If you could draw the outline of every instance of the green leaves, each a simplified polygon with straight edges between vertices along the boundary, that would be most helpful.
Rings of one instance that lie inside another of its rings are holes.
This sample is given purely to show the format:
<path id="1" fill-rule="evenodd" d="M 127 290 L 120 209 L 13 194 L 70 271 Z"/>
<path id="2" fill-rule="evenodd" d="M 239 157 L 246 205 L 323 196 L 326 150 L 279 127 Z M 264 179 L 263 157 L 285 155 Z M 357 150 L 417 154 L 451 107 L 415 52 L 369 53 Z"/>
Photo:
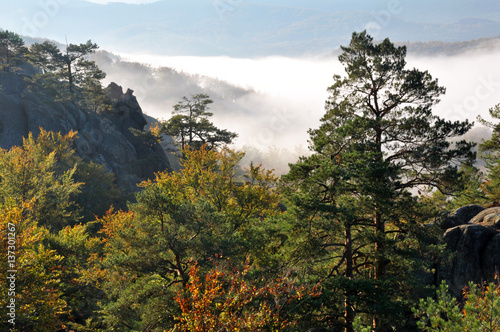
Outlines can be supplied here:
<path id="1" fill-rule="evenodd" d="M 33 79 L 35 85 L 39 85 L 57 95 L 60 100 L 69 101 L 75 101 L 75 99 L 84 107 L 95 112 L 102 111 L 108 108 L 109 103 L 102 88 L 101 82 L 107 75 L 99 69 L 95 62 L 88 57 L 98 49 L 98 45 L 89 41 L 84 44 L 69 44 L 63 53 L 55 43 L 46 41 L 42 44 L 36 43 L 31 46 L 29 52 L 29 58 L 32 63 L 42 69 L 43 73 L 36 75 Z"/>
<path id="2" fill-rule="evenodd" d="M 499 159 L 500 153 L 500 123 L 495 124 L 486 122 L 483 119 L 483 123 L 493 128 L 492 138 L 481 143 L 480 148 L 480 156 L 486 160 L 486 166 L 489 172 L 486 177 L 486 181 L 483 185 L 482 188 L 490 202 L 500 202 L 500 163 Z M 500 104 L 499 104 L 489 110 L 491 116 L 495 119 L 500 119 Z"/>
<path id="3" fill-rule="evenodd" d="M 138 203 L 129 205 L 133 212 L 109 213 L 100 220 L 102 227 L 100 236 L 103 246 L 102 254 L 94 255 L 88 259 L 92 270 L 82 278 L 104 291 L 106 298 L 102 303 L 101 319 L 111 328 L 145 330 L 150 326 L 173 327 L 172 318 L 179 315 L 177 306 L 172 306 L 176 290 L 188 287 L 193 260 L 198 261 L 201 269 L 207 269 L 218 254 L 243 260 L 248 254 L 254 254 L 256 265 L 269 262 L 267 249 L 272 245 L 266 240 L 272 236 L 260 231 L 272 229 L 273 223 L 267 220 L 278 213 L 278 196 L 274 189 L 277 179 L 272 173 L 252 164 L 248 173 L 243 177 L 238 164 L 244 154 L 227 149 L 211 150 L 202 147 L 198 150 L 184 150 L 183 171 L 176 173 L 160 172 L 154 179 L 143 182 L 140 186 L 144 189 L 136 195 Z"/>

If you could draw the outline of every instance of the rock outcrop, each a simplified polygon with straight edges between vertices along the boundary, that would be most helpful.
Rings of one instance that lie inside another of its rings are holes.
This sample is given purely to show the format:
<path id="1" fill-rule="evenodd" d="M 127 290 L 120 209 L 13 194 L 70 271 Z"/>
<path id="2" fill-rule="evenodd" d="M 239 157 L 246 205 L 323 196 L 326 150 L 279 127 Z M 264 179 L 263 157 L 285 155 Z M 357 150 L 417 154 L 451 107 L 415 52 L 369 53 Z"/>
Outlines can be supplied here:
<path id="1" fill-rule="evenodd" d="M 444 230 L 454 227 L 466 224 L 474 217 L 479 213 L 485 209 L 484 207 L 474 204 L 462 207 L 447 215 L 442 217 L 442 221 L 440 223 L 440 227 Z"/>
<path id="2" fill-rule="evenodd" d="M 85 111 L 72 102 L 59 102 L 43 91 L 32 93 L 27 93 L 27 84 L 22 77 L 9 73 L 0 73 L 0 84 L 3 88 L 0 92 L 0 148 L 7 149 L 16 145 L 21 145 L 23 138 L 31 131 L 36 137 L 42 128 L 48 131 L 67 133 L 71 130 L 78 131 L 78 137 L 75 141 L 75 150 L 78 155 L 87 160 L 102 164 L 116 175 L 118 185 L 128 191 L 136 191 L 138 182 L 153 176 L 155 172 L 171 169 L 167 156 L 159 144 L 145 144 L 140 137 L 136 137 L 131 130 L 143 131 L 146 121 L 132 89 L 123 94 L 122 88 L 113 83 L 107 89 L 109 98 L 113 101 L 112 110 L 101 114 Z"/>
<path id="3" fill-rule="evenodd" d="M 444 239 L 447 247 L 454 255 L 451 263 L 448 267 L 442 266 L 439 276 L 447 281 L 451 290 L 455 296 L 460 297 L 464 288 L 471 281 L 477 283 L 493 281 L 500 270 L 500 208 L 496 207 L 487 209 L 482 209 L 469 206 L 461 208 L 465 210 L 457 214 L 466 215 L 468 216 L 462 220 L 469 219 L 466 223 L 453 227 L 447 229 L 444 235 Z M 475 216 L 469 217 L 472 213 L 465 213 L 464 211 L 476 211 L 478 211 Z M 459 209 L 453 214 L 456 216 Z"/>

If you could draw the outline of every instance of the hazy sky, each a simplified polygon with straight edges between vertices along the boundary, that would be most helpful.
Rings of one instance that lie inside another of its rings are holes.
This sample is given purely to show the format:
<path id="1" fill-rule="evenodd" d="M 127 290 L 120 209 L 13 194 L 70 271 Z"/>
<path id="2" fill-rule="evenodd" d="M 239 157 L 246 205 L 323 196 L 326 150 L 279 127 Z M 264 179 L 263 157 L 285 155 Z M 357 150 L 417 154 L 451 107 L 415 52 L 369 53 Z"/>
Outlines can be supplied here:
<path id="1" fill-rule="evenodd" d="M 137 4 L 152 3 L 157 1 L 159 0 L 86 0 L 84 1 L 100 4 L 106 4 L 116 2 L 132 4 Z"/>
<path id="2" fill-rule="evenodd" d="M 180 22 L 161 20 L 154 25 L 149 26 L 150 12 L 140 16 L 136 6 L 114 6 L 122 9 L 108 29 L 117 29 L 108 37 L 132 47 L 134 55 L 121 54 L 126 58 L 158 66 L 170 67 L 193 74 L 201 74 L 222 79 L 239 86 L 251 88 L 257 92 L 235 101 L 250 111 L 244 114 L 224 112 L 230 116 L 219 117 L 217 113 L 217 105 L 213 105 L 214 121 L 217 125 L 239 133 L 237 146 L 249 145 L 262 150 L 275 149 L 304 150 L 307 145 L 308 129 L 317 127 L 324 112 L 324 102 L 328 95 L 326 91 L 334 74 L 343 74 L 343 70 L 336 58 L 314 53 L 309 56 L 274 56 L 258 57 L 247 55 L 241 57 L 167 56 L 154 55 L 156 49 L 139 48 L 148 37 L 168 33 L 164 39 L 152 39 L 151 43 L 164 48 L 186 47 L 193 38 L 204 50 L 220 40 L 224 40 L 236 30 L 236 37 L 227 43 L 232 47 L 239 42 L 253 46 L 268 42 L 273 45 L 283 43 L 283 36 L 293 37 L 291 47 L 299 47 L 311 41 L 322 41 L 320 33 L 334 34 L 352 17 L 360 20 L 359 28 L 374 24 L 377 38 L 385 38 L 392 28 L 401 26 L 409 29 L 395 29 L 404 35 L 401 40 L 405 40 L 411 29 L 422 33 L 422 28 L 408 21 L 414 17 L 424 17 L 444 23 L 464 18 L 465 14 L 494 21 L 473 20 L 457 27 L 464 28 L 483 24 L 488 33 L 500 35 L 497 13 L 500 5 L 492 0 L 461 1 L 471 8 L 456 6 L 453 0 L 427 1 L 424 7 L 420 3 L 401 0 L 379 1 L 344 1 L 313 0 L 309 2 L 298 0 L 276 0 L 268 4 L 305 4 L 335 7 L 318 26 L 306 24 L 308 20 L 299 21 L 295 24 L 281 25 L 282 16 L 273 17 L 274 9 L 267 12 L 251 11 L 273 6 L 253 7 L 247 5 L 254 3 L 266 3 L 262 0 L 214 0 L 186 2 L 172 0 L 167 4 L 184 9 L 179 13 L 169 9 Z M 448 91 L 434 111 L 441 116 L 450 120 L 475 120 L 478 115 L 488 118 L 488 109 L 500 102 L 500 69 L 497 52 L 484 53 L 477 50 L 467 55 L 427 58 L 408 56 L 408 66 L 429 71 Z M 70 6 L 72 0 L 24 0 L 32 6 L 26 7 L 9 2 L 2 3 L 12 9 L 0 11 L 0 18 L 7 23 L 12 16 L 21 15 L 10 24 L 21 32 L 31 30 L 44 37 L 54 38 L 63 43 L 66 32 L 71 42 L 72 32 L 65 30 L 74 25 L 76 10 Z M 340 21 L 332 13 L 348 5 L 357 6 L 361 3 L 368 4 L 374 8 L 364 8 L 368 17 L 361 19 L 352 12 Z M 90 17 L 84 28 L 77 28 L 94 41 L 107 32 L 94 25 L 108 21 Z M 117 83 L 135 90 L 140 103 L 149 105 L 141 82 L 122 82 L 120 77 L 113 77 Z M 147 113 L 162 119 L 168 119 L 173 105 L 154 105 L 143 110 Z M 253 31 L 255 21 L 239 22 L 239 17 L 269 20 L 270 31 Z M 138 4 L 156 2 L 152 0 L 86 0 L 95 3 L 121 2 Z M 187 29 L 171 31 L 180 23 L 186 23 Z M 326 41 L 325 47 L 329 52 L 338 46 Z M 435 25 L 429 25 L 426 33 L 439 32 Z M 106 51 L 117 52 L 110 44 L 101 45 Z M 202 3 L 206 4 L 186 11 L 186 6 Z M 299 17 L 305 10 L 289 11 Z M 460 30 L 460 37 L 466 38 L 468 30 Z M 116 22 L 126 22 L 128 26 L 116 27 Z M 197 30 L 189 30 L 198 23 Z M 353 30 L 348 30 L 347 41 Z M 296 158 L 290 155 L 290 162 Z M 214 9 L 224 9 L 221 13 Z M 216 38 L 210 42 L 208 37 Z M 264 54 L 283 54 L 270 52 Z M 187 18 L 194 20 L 193 25 Z M 224 4 L 220 8 L 215 4 Z"/>

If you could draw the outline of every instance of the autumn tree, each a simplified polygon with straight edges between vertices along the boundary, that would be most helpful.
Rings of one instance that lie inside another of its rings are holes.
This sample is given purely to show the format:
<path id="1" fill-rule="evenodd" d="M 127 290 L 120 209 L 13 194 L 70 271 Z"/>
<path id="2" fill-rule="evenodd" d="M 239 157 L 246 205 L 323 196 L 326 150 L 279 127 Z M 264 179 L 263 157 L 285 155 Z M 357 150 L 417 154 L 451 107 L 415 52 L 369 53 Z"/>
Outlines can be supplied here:
<path id="1" fill-rule="evenodd" d="M 178 322 L 172 331 L 198 332 L 223 331 L 282 331 L 296 326 L 295 317 L 287 310 L 298 307 L 298 303 L 305 297 L 315 297 L 319 292 L 315 289 L 308 290 L 303 286 L 297 286 L 295 281 L 285 276 L 272 280 L 263 281 L 248 278 L 249 271 L 252 267 L 248 257 L 243 267 L 235 267 L 227 261 L 217 264 L 204 277 L 200 275 L 200 268 L 196 263 L 192 264 L 189 271 L 189 281 L 184 290 L 178 291 L 175 299 L 181 308 L 182 314 L 176 318 Z"/>
<path id="2" fill-rule="evenodd" d="M 3 318 L 0 322 L 0 329 L 4 331 L 36 331 L 43 332 L 56 331 L 63 328 L 63 317 L 68 312 L 67 303 L 62 297 L 62 293 L 60 289 L 60 278 L 63 273 L 61 263 L 63 257 L 43 243 L 50 233 L 46 228 L 38 225 L 37 221 L 32 214 L 27 214 L 26 211 L 33 211 L 33 200 L 18 204 L 11 202 L 0 205 L 0 230 L 3 235 L 2 240 L 2 258 L 0 274 L 0 312 Z M 6 315 L 11 310 L 6 306 L 11 303 L 11 299 L 15 299 L 15 317 Z M 12 279 L 6 277 L 12 277 L 12 270 L 16 271 L 14 275 L 14 287 L 10 287 Z M 8 322 L 10 318 L 14 318 L 15 325 Z"/>
<path id="3" fill-rule="evenodd" d="M 102 250 L 101 240 L 95 237 L 97 223 L 93 222 L 89 222 L 70 226 L 66 226 L 57 233 L 49 233 L 43 240 L 43 245 L 52 252 L 58 256 L 58 266 L 61 272 L 58 279 L 58 295 L 66 304 L 66 310 L 59 318 L 64 321 L 67 328 L 71 328 L 80 331 L 87 331 L 101 326 L 97 320 L 97 313 L 100 308 L 98 302 L 102 299 L 103 291 L 82 279 L 82 275 L 87 271 L 89 258 Z"/>
<path id="4" fill-rule="evenodd" d="M 66 135 L 46 131 L 41 129 L 37 138 L 31 133 L 23 141 L 23 145 L 19 147 L 13 147 L 9 150 L 0 150 L 0 206 L 4 204 L 15 204 L 19 206 L 25 202 L 32 201 L 31 210 L 27 211 L 40 225 L 44 225 L 52 231 L 57 232 L 65 226 L 74 224 L 81 221 L 87 222 L 93 220 L 95 215 L 104 215 L 111 205 L 123 207 L 124 194 L 116 186 L 114 175 L 108 171 L 101 165 L 85 161 L 76 155 L 72 147 L 77 133 L 72 131 Z"/>
<path id="5" fill-rule="evenodd" d="M 217 253 L 243 261 L 246 254 L 252 254 L 257 264 L 264 263 L 270 247 L 274 245 L 265 230 L 272 227 L 267 220 L 277 213 L 278 196 L 273 188 L 277 180 L 271 172 L 252 165 L 245 178 L 238 174 L 242 154 L 228 149 L 210 150 L 203 148 L 199 150 L 184 150 L 183 171 L 177 173 L 159 172 L 156 177 L 141 184 L 143 190 L 136 195 L 137 203 L 130 206 L 131 213 L 116 212 L 101 218 L 104 248 L 102 257 L 93 257 L 91 273 L 87 276 L 90 283 L 100 284 L 108 300 L 103 301 L 102 318 L 109 328 L 143 330 L 154 326 L 166 328 L 174 325 L 173 317 L 179 315 L 178 308 L 172 305 L 176 287 L 187 287 L 191 262 L 196 259 L 203 270 L 211 265 L 211 260 Z"/>
<path id="6" fill-rule="evenodd" d="M 24 211 L 40 224 L 55 230 L 60 229 L 68 223 L 76 222 L 79 218 L 78 209 L 73 200 L 80 192 L 81 183 L 74 182 L 75 164 L 63 170 L 61 170 L 56 157 L 57 151 L 48 152 L 43 149 L 43 142 L 50 140 L 50 133 L 42 130 L 39 138 L 35 139 L 31 133 L 23 141 L 23 147 L 14 147 L 9 150 L 0 150 L 0 206 L 7 206 L 12 205 L 20 207 L 27 202 L 32 202 L 30 209 Z M 70 140 L 76 133 L 71 131 L 66 137 L 58 137 L 62 140 Z"/>
<path id="7" fill-rule="evenodd" d="M 0 66 L 2 66 L 4 72 L 10 72 L 18 70 L 20 65 L 26 62 L 26 57 L 28 50 L 25 46 L 22 38 L 17 34 L 10 31 L 6 30 L 4 31 L 0 31 Z"/>
<path id="8" fill-rule="evenodd" d="M 18 310 L 19 316 L 19 330 L 50 331 L 61 329 L 63 321 L 70 321 L 74 324 L 81 324 L 92 316 L 97 309 L 98 290 L 79 280 L 81 271 L 86 269 L 87 261 L 91 254 L 99 251 L 98 240 L 93 238 L 98 230 L 94 223 L 89 223 L 98 215 L 104 215 L 112 204 L 119 205 L 121 194 L 114 184 L 114 176 L 105 170 L 103 166 L 86 162 L 76 156 L 72 147 L 76 132 L 71 132 L 66 135 L 41 130 L 37 138 L 30 133 L 21 146 L 0 151 L 0 209 L 2 231 L 8 229 L 9 223 L 15 225 L 17 237 L 16 257 L 19 264 L 19 290 L 21 295 L 17 297 L 22 310 Z"/>
<path id="9" fill-rule="evenodd" d="M 296 227 L 303 230 L 303 244 L 304 256 L 316 257 L 317 261 L 328 262 L 324 277 L 336 283 L 343 293 L 343 325 L 346 332 L 354 331 L 352 325 L 356 314 L 364 311 L 373 317 L 373 329 L 384 331 L 391 320 L 402 320 L 395 318 L 397 301 L 405 298 L 398 295 L 405 283 L 391 283 L 391 279 L 408 280 L 412 275 L 397 275 L 411 270 L 412 263 L 401 255 L 418 242 L 411 239 L 411 229 L 418 229 L 419 212 L 418 201 L 409 191 L 430 186 L 446 192 L 459 174 L 458 169 L 463 162 L 472 160 L 471 144 L 461 141 L 450 143 L 450 138 L 464 135 L 472 126 L 467 122 L 450 122 L 433 115 L 432 108 L 446 90 L 426 71 L 406 68 L 406 47 L 396 47 L 387 39 L 378 44 L 365 32 L 353 33 L 350 45 L 343 48 L 338 60 L 344 65 L 346 77 L 334 75 L 334 83 L 328 90 L 330 94 L 320 128 L 310 130 L 312 156 L 300 158 L 298 163 L 291 165 L 290 173 L 284 177 L 283 185 L 296 211 L 297 221 Z M 408 266 L 397 266 L 405 261 Z"/>
<path id="10" fill-rule="evenodd" d="M 125 193 L 117 186 L 115 175 L 108 170 L 104 165 L 84 160 L 75 153 L 74 146 L 74 141 L 78 135 L 75 131 L 65 135 L 59 133 L 49 132 L 42 129 L 39 135 L 32 144 L 36 145 L 36 149 L 43 155 L 49 155 L 52 153 L 56 162 L 55 173 L 59 174 L 74 168 L 73 180 L 80 185 L 80 190 L 78 194 L 73 196 L 72 198 L 84 223 L 95 220 L 95 216 L 103 216 L 112 205 L 118 208 L 125 208 Z"/>
<path id="11" fill-rule="evenodd" d="M 213 102 L 207 94 L 198 94 L 189 98 L 184 96 L 178 104 L 174 105 L 174 110 L 172 118 L 162 123 L 162 132 L 175 138 L 178 140 L 182 150 L 188 146 L 193 149 L 199 149 L 202 145 L 206 145 L 210 150 L 222 144 L 230 144 L 238 135 L 226 130 L 217 128 L 213 123 L 207 119 L 214 114 L 208 111 L 209 107 Z"/>

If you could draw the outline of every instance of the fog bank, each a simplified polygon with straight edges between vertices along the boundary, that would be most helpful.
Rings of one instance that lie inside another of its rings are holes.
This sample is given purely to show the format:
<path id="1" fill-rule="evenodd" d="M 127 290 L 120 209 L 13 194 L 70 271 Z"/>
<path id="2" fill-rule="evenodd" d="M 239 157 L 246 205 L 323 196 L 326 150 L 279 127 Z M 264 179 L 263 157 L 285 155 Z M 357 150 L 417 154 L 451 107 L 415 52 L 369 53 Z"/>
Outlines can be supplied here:
<path id="1" fill-rule="evenodd" d="M 148 64 L 154 68 L 169 67 L 184 73 L 202 75 L 220 80 L 247 91 L 239 96 L 231 96 L 220 102 L 213 104 L 211 108 L 214 114 L 213 121 L 219 126 L 240 134 L 233 147 L 245 148 L 256 161 L 263 162 L 265 166 L 285 172 L 287 163 L 296 161 L 297 157 L 307 152 L 308 128 L 317 128 L 324 113 L 324 103 L 329 94 L 325 91 L 333 82 L 333 74 L 345 75 L 343 68 L 335 57 L 299 58 L 271 57 L 252 59 L 221 57 L 168 57 L 148 55 L 128 55 L 124 54 L 122 58 Z M 435 109 L 435 114 L 450 120 L 466 120 L 475 121 L 478 115 L 489 120 L 488 109 L 500 102 L 500 68 L 497 64 L 498 54 L 476 54 L 442 57 L 421 57 L 411 56 L 407 58 L 408 68 L 416 67 L 421 70 L 427 70 L 448 90 Z M 136 92 L 141 105 L 146 105 L 145 112 L 158 118 L 166 119 L 170 117 L 174 100 L 160 105 L 148 101 L 148 93 Z M 189 96 L 193 91 L 183 91 L 182 95 L 177 96 L 177 101 L 184 95 Z M 199 84 L 200 90 L 204 88 L 202 79 Z M 111 77 L 117 82 L 120 77 Z"/>

